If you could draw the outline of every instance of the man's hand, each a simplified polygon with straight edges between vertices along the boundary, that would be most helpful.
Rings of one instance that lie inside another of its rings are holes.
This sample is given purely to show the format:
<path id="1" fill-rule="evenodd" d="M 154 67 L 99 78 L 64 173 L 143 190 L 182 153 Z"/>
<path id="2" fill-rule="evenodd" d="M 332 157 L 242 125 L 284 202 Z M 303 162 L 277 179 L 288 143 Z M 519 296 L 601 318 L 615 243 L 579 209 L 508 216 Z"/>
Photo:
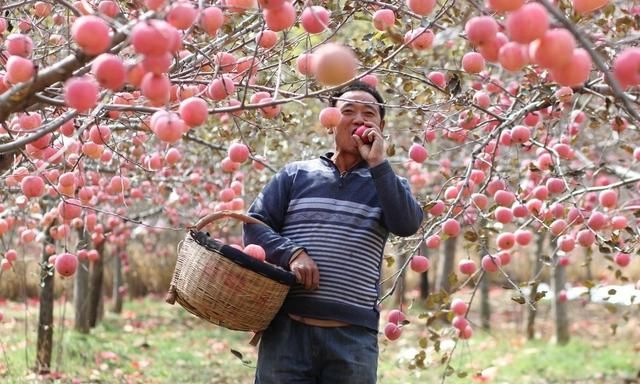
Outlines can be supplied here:
<path id="1" fill-rule="evenodd" d="M 317 289 L 319 285 L 319 271 L 316 264 L 310 256 L 303 250 L 289 265 L 290 269 L 295 275 L 298 283 L 304 285 L 305 289 L 310 290 Z"/>
<path id="2" fill-rule="evenodd" d="M 370 168 L 374 167 L 383 162 L 385 157 L 384 138 L 379 127 L 374 125 L 371 123 L 365 123 L 368 127 L 365 131 L 363 136 L 366 136 L 369 140 L 370 144 L 365 144 L 360 137 L 354 134 L 353 137 L 357 144 L 361 156 L 367 163 Z"/>

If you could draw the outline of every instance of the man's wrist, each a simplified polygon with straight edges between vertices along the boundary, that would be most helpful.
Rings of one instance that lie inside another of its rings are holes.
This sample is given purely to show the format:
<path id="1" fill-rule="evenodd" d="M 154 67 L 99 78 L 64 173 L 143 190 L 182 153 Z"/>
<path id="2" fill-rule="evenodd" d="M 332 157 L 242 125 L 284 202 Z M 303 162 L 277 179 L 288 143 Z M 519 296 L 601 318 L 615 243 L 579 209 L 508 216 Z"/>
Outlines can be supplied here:
<path id="1" fill-rule="evenodd" d="M 383 163 L 385 160 L 384 158 L 380 158 L 382 159 L 368 160 L 367 163 L 369 168 L 373 168 Z"/>
<path id="2" fill-rule="evenodd" d="M 296 260 L 305 250 L 304 248 L 299 248 L 295 250 L 290 258 L 288 264 L 290 266 L 292 262 Z"/>

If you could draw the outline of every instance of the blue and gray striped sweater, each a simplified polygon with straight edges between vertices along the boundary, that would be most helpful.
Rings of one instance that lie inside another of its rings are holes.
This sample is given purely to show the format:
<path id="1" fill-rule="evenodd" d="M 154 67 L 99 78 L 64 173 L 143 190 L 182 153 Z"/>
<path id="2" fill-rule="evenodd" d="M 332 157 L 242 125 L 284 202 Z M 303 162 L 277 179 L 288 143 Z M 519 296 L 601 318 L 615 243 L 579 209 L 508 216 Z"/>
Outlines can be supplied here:
<path id="1" fill-rule="evenodd" d="M 413 197 L 406 179 L 396 176 L 387 160 L 370 170 L 364 160 L 342 176 L 328 154 L 318 159 L 291 163 L 278 172 L 259 195 L 249 209 L 250 215 L 268 224 L 270 228 L 259 225 L 244 225 L 244 244 L 259 244 L 265 248 L 268 261 L 288 269 L 288 261 L 296 251 L 303 247 L 319 268 L 320 282 L 318 290 L 309 291 L 298 285 L 292 288 L 282 308 L 284 312 L 313 318 L 337 320 L 378 330 L 379 316 L 377 306 L 383 251 L 389 232 L 401 236 L 408 236 L 417 232 L 423 217 L 422 209 Z"/>

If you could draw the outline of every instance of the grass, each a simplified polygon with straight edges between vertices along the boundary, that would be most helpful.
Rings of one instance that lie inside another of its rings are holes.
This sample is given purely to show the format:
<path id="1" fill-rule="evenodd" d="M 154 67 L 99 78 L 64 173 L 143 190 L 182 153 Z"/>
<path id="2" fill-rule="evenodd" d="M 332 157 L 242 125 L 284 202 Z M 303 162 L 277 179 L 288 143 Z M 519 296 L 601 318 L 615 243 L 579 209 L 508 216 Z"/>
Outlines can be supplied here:
<path id="1" fill-rule="evenodd" d="M 0 307 L 6 318 L 0 325 L 0 342 L 5 352 L 0 355 L 0 382 L 7 383 L 45 381 L 65 383 L 77 382 L 112 383 L 191 383 L 241 384 L 252 383 L 257 350 L 248 344 L 251 334 L 229 331 L 196 319 L 178 306 L 168 306 L 159 297 L 127 302 L 121 315 L 107 312 L 102 322 L 88 336 L 72 331 L 73 314 L 67 306 L 63 333 L 58 308 L 52 367 L 55 373 L 46 378 L 36 377 L 30 369 L 35 359 L 35 321 L 37 310 L 33 303 L 28 313 L 28 340 L 25 341 L 24 304 L 8 303 Z M 608 332 L 610 319 L 597 310 L 602 317 L 577 327 L 570 343 L 564 346 L 555 345 L 546 338 L 527 342 L 513 322 L 496 313 L 493 333 L 476 331 L 472 339 L 457 346 L 450 365 L 456 370 L 447 378 L 446 383 L 464 383 L 489 381 L 501 383 L 619 383 L 636 376 L 640 367 L 637 356 L 640 349 L 638 321 L 620 325 L 617 336 Z M 406 328 L 401 339 L 392 343 L 380 338 L 379 382 L 384 384 L 439 383 L 445 366 L 440 361 L 452 345 L 451 340 L 443 340 L 440 353 L 434 353 L 431 342 L 424 351 L 424 368 L 410 369 L 412 358 L 421 351 L 417 340 L 426 333 L 414 318 L 414 323 Z M 541 330 L 548 333 L 548 319 L 539 321 Z M 593 312 L 577 312 L 573 315 L 594 316 Z M 25 362 L 25 345 L 29 356 Z"/>
<path id="2" fill-rule="evenodd" d="M 247 383 L 253 371 L 229 351 L 232 347 L 252 359 L 252 347 L 248 345 L 249 334 L 228 331 L 199 320 L 178 307 L 168 305 L 158 299 L 147 299 L 126 303 L 122 314 L 118 315 L 107 312 L 103 321 L 88 336 L 71 330 L 73 315 L 67 310 L 63 342 L 58 344 L 60 322 L 56 322 L 57 328 L 54 336 L 53 377 L 63 375 L 59 382 L 70 382 L 74 377 L 83 381 L 101 382 L 178 383 Z M 7 318 L 15 314 L 16 321 L 3 324 L 9 332 L 2 330 L 0 340 L 7 349 L 8 364 L 1 358 L 2 366 L 9 366 L 9 370 L 1 381 L 18 382 L 31 381 L 34 377 L 29 373 L 24 354 L 24 312 L 20 312 L 20 308 L 13 308 L 6 312 Z M 29 356 L 29 368 L 35 358 L 35 322 L 30 322 Z M 35 315 L 36 310 L 32 309 L 30 314 Z"/>
<path id="3" fill-rule="evenodd" d="M 464 383 L 475 376 L 477 381 L 482 381 L 478 374 L 484 372 L 486 377 L 495 377 L 495 381 L 503 383 L 533 383 L 604 382 L 608 381 L 618 383 L 624 378 L 633 376 L 633 371 L 636 358 L 630 344 L 623 342 L 616 342 L 608 348 L 595 350 L 591 344 L 582 339 L 574 340 L 564 346 L 538 340 L 517 345 L 506 339 L 497 340 L 487 337 L 482 337 L 462 350 L 452 364 L 458 371 L 466 373 L 468 377 L 461 379 L 455 374 L 446 382 L 453 383 Z M 517 339 L 516 344 L 522 341 Z"/>

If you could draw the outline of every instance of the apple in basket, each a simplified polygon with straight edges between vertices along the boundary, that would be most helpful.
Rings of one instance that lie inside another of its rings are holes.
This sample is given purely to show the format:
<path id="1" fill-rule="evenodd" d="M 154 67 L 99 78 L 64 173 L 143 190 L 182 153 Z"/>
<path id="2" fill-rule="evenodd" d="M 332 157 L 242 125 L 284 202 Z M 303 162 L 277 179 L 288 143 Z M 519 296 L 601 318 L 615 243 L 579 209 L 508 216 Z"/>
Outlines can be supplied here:
<path id="1" fill-rule="evenodd" d="M 244 248 L 243 252 L 252 257 L 255 258 L 260 261 L 265 261 L 266 256 L 266 252 L 265 251 L 261 246 L 254 244 L 249 244 Z"/>
<path id="2" fill-rule="evenodd" d="M 229 244 L 229 246 L 236 249 L 240 251 L 244 251 L 244 249 L 242 245 L 233 243 L 234 244 Z M 218 241 L 222 243 L 222 240 L 220 240 Z"/>

